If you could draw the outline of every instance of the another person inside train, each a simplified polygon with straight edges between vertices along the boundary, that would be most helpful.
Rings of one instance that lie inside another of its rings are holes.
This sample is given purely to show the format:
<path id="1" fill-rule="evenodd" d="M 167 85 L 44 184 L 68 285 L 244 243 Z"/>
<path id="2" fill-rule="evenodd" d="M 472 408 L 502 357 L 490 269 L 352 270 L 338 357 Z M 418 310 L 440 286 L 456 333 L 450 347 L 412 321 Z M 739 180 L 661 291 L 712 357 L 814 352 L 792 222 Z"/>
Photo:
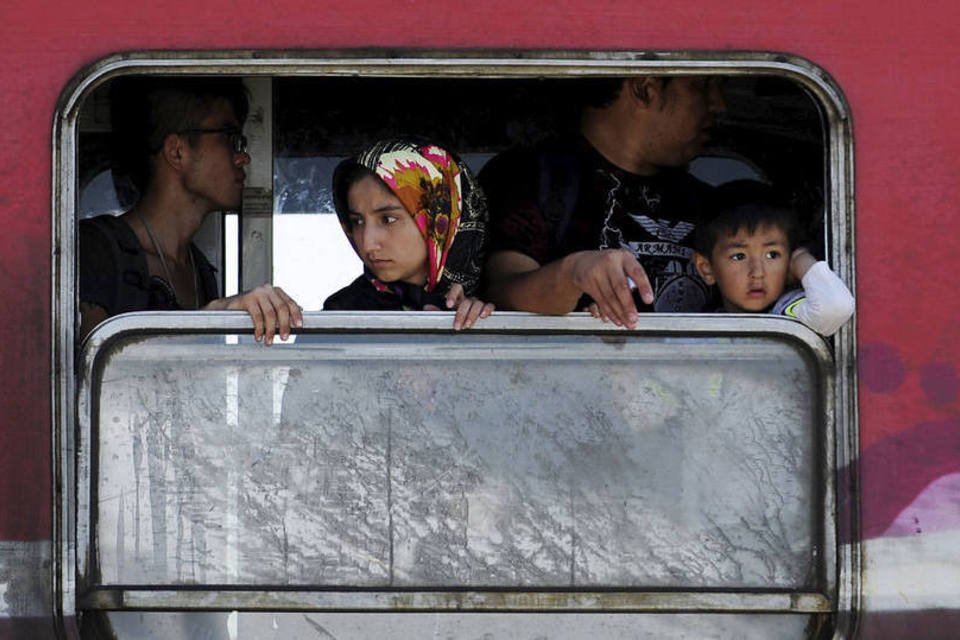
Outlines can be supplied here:
<path id="1" fill-rule="evenodd" d="M 214 268 L 191 240 L 209 213 L 236 209 L 240 206 L 249 157 L 242 129 L 249 108 L 246 90 L 239 79 L 207 78 L 199 79 L 120 79 L 113 85 L 111 106 L 118 168 L 130 178 L 140 195 L 132 209 L 119 216 L 104 215 L 79 223 L 79 295 L 81 319 L 80 338 L 85 337 L 99 322 L 113 315 L 131 311 L 191 309 L 247 311 L 254 323 L 256 339 L 270 345 L 276 332 L 285 340 L 293 327 L 302 326 L 302 308 L 280 288 L 266 284 L 235 296 L 219 297 Z"/>
<path id="2" fill-rule="evenodd" d="M 695 235 L 696 252 L 694 260 L 697 269 L 706 283 L 717 286 L 722 302 L 717 310 L 738 313 L 771 313 L 796 318 L 821 335 L 831 336 L 851 318 L 855 308 L 853 296 L 840 278 L 822 261 L 817 261 L 807 248 L 799 245 L 795 213 L 778 201 L 772 190 L 761 183 L 740 181 L 719 187 L 717 196 L 721 205 L 717 216 L 697 228 Z"/>
<path id="3" fill-rule="evenodd" d="M 639 311 L 699 312 L 708 301 L 708 291 L 693 267 L 693 229 L 707 216 L 711 188 L 687 173 L 686 167 L 709 138 L 716 116 L 726 109 L 719 79 L 706 76 L 636 76 L 627 78 L 586 80 L 577 87 L 587 98 L 577 134 L 542 143 L 532 148 L 510 150 L 491 161 L 479 175 L 490 205 L 491 235 L 486 295 L 501 308 L 555 314 L 586 308 L 593 302 L 601 315 L 620 326 L 635 327 Z"/>
<path id="4" fill-rule="evenodd" d="M 487 214 L 484 197 L 469 169 L 452 153 L 430 142 L 398 138 L 378 142 L 337 166 L 333 179 L 333 195 L 335 208 L 345 234 L 364 264 L 364 272 L 349 285 L 326 299 L 323 310 L 455 310 L 453 327 L 458 330 L 472 327 L 477 321 L 490 315 L 495 306 L 473 297 L 481 276 Z"/>

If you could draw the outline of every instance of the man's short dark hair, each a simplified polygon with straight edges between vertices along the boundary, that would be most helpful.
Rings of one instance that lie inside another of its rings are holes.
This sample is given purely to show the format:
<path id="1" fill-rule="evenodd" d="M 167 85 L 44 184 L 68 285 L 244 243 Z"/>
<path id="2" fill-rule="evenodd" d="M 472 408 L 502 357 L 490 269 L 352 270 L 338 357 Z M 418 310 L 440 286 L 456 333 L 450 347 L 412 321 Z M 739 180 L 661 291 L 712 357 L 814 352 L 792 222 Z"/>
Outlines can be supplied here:
<path id="1" fill-rule="evenodd" d="M 618 97 L 622 89 L 625 79 L 624 77 L 605 78 L 590 78 L 578 80 L 576 90 L 581 107 L 602 108 L 610 106 Z"/>
<path id="2" fill-rule="evenodd" d="M 627 77 L 602 77 L 577 80 L 576 90 L 580 107 L 584 108 L 588 107 L 600 109 L 608 107 L 614 103 L 622 90 Z M 671 80 L 670 76 L 661 76 L 660 79 L 664 86 Z"/>
<path id="3" fill-rule="evenodd" d="M 797 222 L 795 213 L 770 185 L 751 180 L 738 180 L 720 186 L 715 190 L 714 199 L 716 215 L 707 221 L 697 226 L 694 237 L 694 249 L 709 258 L 720 239 L 737 234 L 741 230 L 745 230 L 752 235 L 760 226 L 771 226 L 781 229 L 786 236 L 791 250 L 797 246 Z"/>
<path id="4" fill-rule="evenodd" d="M 169 77 L 151 78 L 118 78 L 111 86 L 111 116 L 114 144 L 114 174 L 127 175 L 142 195 L 148 183 L 153 169 L 153 159 L 168 135 L 197 127 L 208 114 L 216 101 L 226 99 L 240 122 L 245 121 L 249 111 L 249 101 L 246 89 L 240 78 L 208 78 L 204 77 L 176 78 Z"/>

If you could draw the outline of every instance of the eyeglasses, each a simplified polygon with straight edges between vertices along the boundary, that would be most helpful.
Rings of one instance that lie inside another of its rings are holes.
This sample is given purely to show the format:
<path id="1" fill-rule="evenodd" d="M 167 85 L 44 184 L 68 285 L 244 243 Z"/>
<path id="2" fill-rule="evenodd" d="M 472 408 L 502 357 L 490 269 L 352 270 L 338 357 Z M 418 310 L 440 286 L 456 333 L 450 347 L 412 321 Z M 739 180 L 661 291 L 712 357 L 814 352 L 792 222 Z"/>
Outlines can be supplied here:
<path id="1" fill-rule="evenodd" d="M 194 128 L 186 129 L 176 132 L 179 134 L 222 134 L 226 136 L 234 154 L 242 154 L 247 153 L 248 140 L 238 127 L 224 127 L 222 128 Z"/>

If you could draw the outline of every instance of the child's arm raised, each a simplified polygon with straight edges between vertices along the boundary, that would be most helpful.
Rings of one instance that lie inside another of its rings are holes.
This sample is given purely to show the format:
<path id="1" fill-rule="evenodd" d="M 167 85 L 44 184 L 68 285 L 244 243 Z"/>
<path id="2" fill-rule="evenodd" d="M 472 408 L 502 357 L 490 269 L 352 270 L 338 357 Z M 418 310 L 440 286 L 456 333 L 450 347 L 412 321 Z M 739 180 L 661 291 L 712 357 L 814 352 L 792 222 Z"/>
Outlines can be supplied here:
<path id="1" fill-rule="evenodd" d="M 829 267 L 826 262 L 818 261 L 804 248 L 799 248 L 792 252 L 790 266 L 791 274 L 802 284 L 803 290 L 802 294 L 780 302 L 775 307 L 773 312 L 796 318 L 821 335 L 830 336 L 849 320 L 855 309 L 854 298 L 843 282 Z"/>

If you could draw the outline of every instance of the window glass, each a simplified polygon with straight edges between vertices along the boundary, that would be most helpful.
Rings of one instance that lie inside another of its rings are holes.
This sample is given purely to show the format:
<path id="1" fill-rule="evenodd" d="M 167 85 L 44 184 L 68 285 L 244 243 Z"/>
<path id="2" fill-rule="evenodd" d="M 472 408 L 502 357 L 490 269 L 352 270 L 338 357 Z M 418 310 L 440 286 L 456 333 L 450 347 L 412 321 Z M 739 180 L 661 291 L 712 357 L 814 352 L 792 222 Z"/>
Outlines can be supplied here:
<path id="1" fill-rule="evenodd" d="M 96 408 L 91 437 L 99 443 L 94 492 L 99 580 L 104 585 L 221 584 L 369 587 L 660 588 L 817 590 L 820 574 L 818 443 L 823 441 L 816 366 L 798 345 L 777 339 L 679 339 L 642 337 L 611 340 L 581 335 L 506 336 L 473 332 L 463 335 L 333 333 L 301 336 L 295 346 L 225 345 L 222 339 L 175 336 L 119 340 L 101 354 L 98 378 L 90 382 Z"/>

